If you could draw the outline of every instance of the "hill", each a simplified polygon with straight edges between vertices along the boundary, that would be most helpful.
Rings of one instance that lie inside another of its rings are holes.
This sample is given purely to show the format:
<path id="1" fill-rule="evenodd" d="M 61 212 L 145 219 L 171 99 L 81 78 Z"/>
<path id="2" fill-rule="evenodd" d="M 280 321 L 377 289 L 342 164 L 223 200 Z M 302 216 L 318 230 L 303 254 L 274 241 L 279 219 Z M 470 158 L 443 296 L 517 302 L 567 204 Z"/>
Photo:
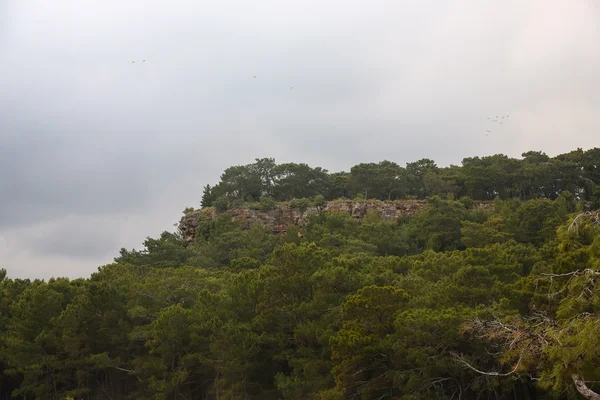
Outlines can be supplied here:
<path id="1" fill-rule="evenodd" d="M 205 191 L 205 208 L 185 210 L 177 231 L 146 239 L 141 250 L 121 249 L 119 256 L 87 279 L 56 278 L 48 281 L 11 279 L 0 271 L 0 398 L 81 399 L 449 399 L 597 399 L 600 392 L 600 282 L 600 213 L 597 201 L 597 150 L 552 157 L 528 152 L 522 161 L 496 156 L 424 173 L 414 186 L 393 186 L 400 175 L 373 175 L 361 182 L 357 171 L 335 175 L 318 168 L 306 185 L 289 183 L 294 175 L 263 161 L 235 170 L 248 179 L 233 187 L 230 169 L 215 187 Z M 320 191 L 336 180 L 349 182 L 345 198 L 334 199 Z M 432 193 L 430 182 L 445 182 L 452 171 L 456 189 Z M 392 165 L 386 162 L 374 165 L 379 174 Z M 248 181 L 263 182 L 249 192 Z"/>

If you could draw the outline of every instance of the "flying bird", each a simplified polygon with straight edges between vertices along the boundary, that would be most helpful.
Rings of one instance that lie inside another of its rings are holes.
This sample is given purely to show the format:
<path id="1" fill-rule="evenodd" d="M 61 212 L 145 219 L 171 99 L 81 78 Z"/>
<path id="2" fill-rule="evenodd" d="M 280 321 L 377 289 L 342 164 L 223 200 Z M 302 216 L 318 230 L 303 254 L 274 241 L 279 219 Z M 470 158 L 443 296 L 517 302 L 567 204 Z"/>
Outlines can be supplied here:
<path id="1" fill-rule="evenodd" d="M 132 63 L 135 63 L 135 61 L 132 61 Z"/>
<path id="2" fill-rule="evenodd" d="M 294 88 L 294 86 L 290 86 L 290 90 Z"/>
<path id="3" fill-rule="evenodd" d="M 145 60 L 142 61 L 145 62 Z"/>
<path id="4" fill-rule="evenodd" d="M 256 78 L 256 76 L 253 76 L 253 78 Z"/>

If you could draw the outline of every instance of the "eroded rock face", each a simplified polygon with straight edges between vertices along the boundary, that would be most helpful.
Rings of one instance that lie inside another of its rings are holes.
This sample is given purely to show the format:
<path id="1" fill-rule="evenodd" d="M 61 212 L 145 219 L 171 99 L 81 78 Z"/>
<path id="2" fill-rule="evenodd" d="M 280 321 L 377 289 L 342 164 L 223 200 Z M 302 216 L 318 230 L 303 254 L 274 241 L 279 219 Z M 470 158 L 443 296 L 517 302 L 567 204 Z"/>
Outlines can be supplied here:
<path id="1" fill-rule="evenodd" d="M 350 215 L 354 218 L 362 219 L 369 210 L 373 210 L 384 220 L 392 222 L 404 217 L 414 215 L 428 203 L 424 200 L 406 200 L 384 201 L 371 200 L 362 202 L 350 200 L 337 200 L 329 202 L 324 208 L 310 207 L 304 212 L 292 208 L 286 203 L 279 204 L 275 210 L 267 211 L 244 208 L 225 211 L 224 213 L 231 215 L 234 220 L 245 221 L 249 226 L 255 223 L 261 223 L 271 228 L 273 232 L 282 234 L 286 232 L 288 226 L 295 225 L 300 227 L 305 226 L 310 215 L 323 211 L 328 211 L 334 213 L 345 213 Z M 214 218 L 218 215 L 213 207 L 189 212 L 182 217 L 179 227 L 186 241 L 194 241 L 199 222 L 202 216 Z M 485 208 L 487 203 L 476 204 L 476 207 Z"/>
<path id="2" fill-rule="evenodd" d="M 350 214 L 353 218 L 363 218 L 369 210 L 374 210 L 383 220 L 390 221 L 395 221 L 400 218 L 416 214 L 422 208 L 428 203 L 424 200 L 407 200 L 385 201 L 374 201 L 360 202 L 349 200 L 329 202 L 325 210 L 333 212 L 341 212 Z"/>

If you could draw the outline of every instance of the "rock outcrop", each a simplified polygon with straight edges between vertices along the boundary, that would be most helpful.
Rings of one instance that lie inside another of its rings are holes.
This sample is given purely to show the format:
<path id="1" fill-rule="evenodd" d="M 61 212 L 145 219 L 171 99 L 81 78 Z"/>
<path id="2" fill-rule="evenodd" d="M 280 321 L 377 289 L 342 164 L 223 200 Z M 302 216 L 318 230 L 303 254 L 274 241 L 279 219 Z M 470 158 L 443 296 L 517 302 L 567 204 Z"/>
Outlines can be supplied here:
<path id="1" fill-rule="evenodd" d="M 414 215 L 428 203 L 424 200 L 405 200 L 385 201 L 371 200 L 367 201 L 335 200 L 320 208 L 313 206 L 307 208 L 304 212 L 293 208 L 287 203 L 279 203 L 276 209 L 268 211 L 258 209 L 244 208 L 227 210 L 222 214 L 230 214 L 234 220 L 246 222 L 248 226 L 257 223 L 261 223 L 271 228 L 273 232 L 283 234 L 290 225 L 303 226 L 307 223 L 308 217 L 321 211 L 328 211 L 334 213 L 346 213 L 354 218 L 361 219 L 372 209 L 383 220 L 394 222 L 400 218 Z M 190 211 L 182 217 L 179 227 L 186 241 L 192 241 L 195 237 L 199 222 L 202 217 L 214 218 L 219 214 L 213 207 Z M 490 204 L 482 203 L 475 206 L 481 208 L 485 208 Z"/>

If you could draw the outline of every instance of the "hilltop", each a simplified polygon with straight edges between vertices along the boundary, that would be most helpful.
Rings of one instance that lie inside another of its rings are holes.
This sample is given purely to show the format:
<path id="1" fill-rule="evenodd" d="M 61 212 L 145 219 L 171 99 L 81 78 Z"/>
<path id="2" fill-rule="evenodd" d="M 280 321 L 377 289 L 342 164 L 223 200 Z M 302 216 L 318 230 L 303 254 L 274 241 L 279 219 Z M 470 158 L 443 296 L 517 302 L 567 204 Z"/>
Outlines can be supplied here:
<path id="1" fill-rule="evenodd" d="M 228 168 L 214 187 L 206 186 L 200 209 L 186 208 L 177 231 L 146 239 L 141 250 L 123 248 L 113 262 L 98 269 L 89 279 L 34 281 L 8 278 L 0 269 L 0 397 L 54 399 L 134 399 L 145 398 L 201 400 L 234 399 L 262 400 L 423 399 L 470 400 L 599 398 L 600 388 L 600 281 L 599 149 L 579 150 L 551 158 L 540 152 L 526 152 L 521 160 L 500 155 L 465 159 L 461 166 L 439 167 L 429 159 L 401 166 L 388 161 L 355 166 L 348 172 L 333 173 L 303 164 L 278 164 L 266 158 L 249 165 Z"/>
<path id="2" fill-rule="evenodd" d="M 539 198 L 556 199 L 562 192 L 569 192 L 578 199 L 592 202 L 595 207 L 600 207 L 600 147 L 585 151 L 581 149 L 551 157 L 540 151 L 525 152 L 519 160 L 500 154 L 482 157 L 470 157 L 463 159 L 461 165 L 439 166 L 431 158 L 406 163 L 405 167 L 391 161 L 385 160 L 378 163 L 363 163 L 353 166 L 350 170 L 332 173 L 323 168 L 293 163 L 277 164 L 273 158 L 256 159 L 252 164 L 230 167 L 224 171 L 216 185 L 205 185 L 201 203 L 202 207 L 215 206 L 220 209 L 239 208 L 242 203 L 260 202 L 263 197 L 277 202 L 298 201 L 303 198 L 330 201 L 342 198 L 387 200 L 414 199 L 422 200 L 432 196 L 457 199 L 464 197 L 477 201 L 485 201 L 514 199 L 527 200 Z"/>

